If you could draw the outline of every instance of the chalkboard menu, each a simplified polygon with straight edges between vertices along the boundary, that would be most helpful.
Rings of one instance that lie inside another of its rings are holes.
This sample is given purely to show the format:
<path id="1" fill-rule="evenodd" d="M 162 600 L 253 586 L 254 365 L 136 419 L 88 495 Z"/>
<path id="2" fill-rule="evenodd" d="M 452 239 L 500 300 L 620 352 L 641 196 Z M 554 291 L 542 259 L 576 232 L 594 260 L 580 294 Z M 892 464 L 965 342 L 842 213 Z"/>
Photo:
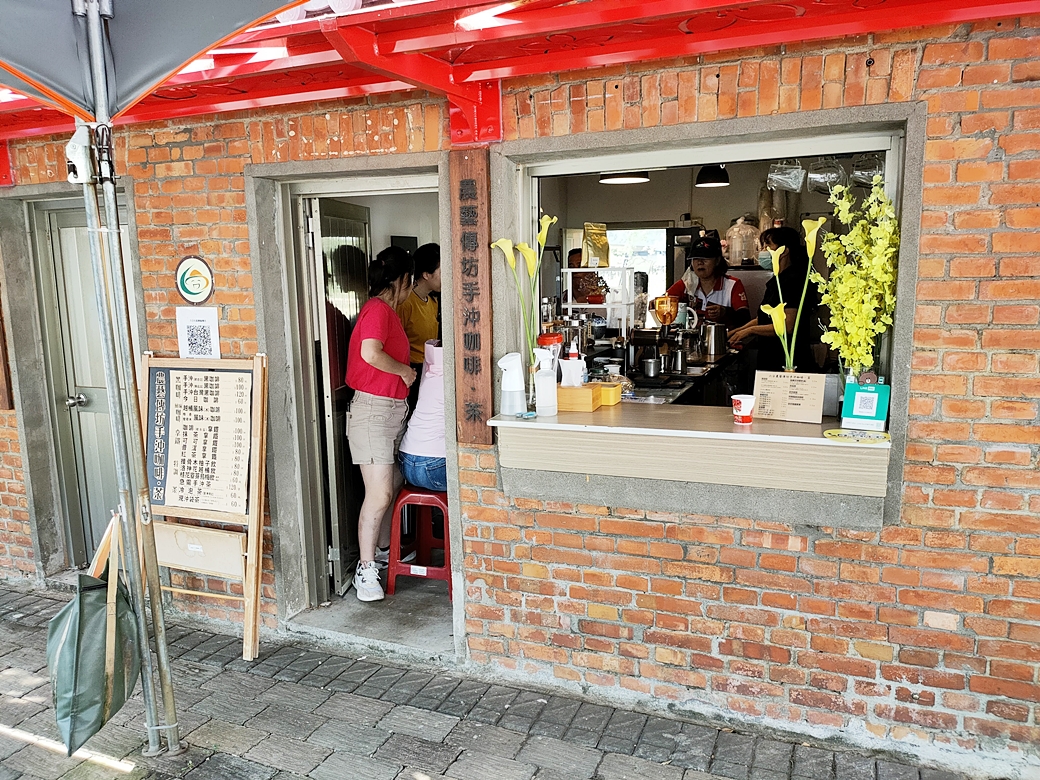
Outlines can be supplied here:
<path id="1" fill-rule="evenodd" d="M 148 410 L 146 452 L 151 503 L 155 507 L 178 507 L 244 515 L 248 512 L 253 385 L 253 372 L 249 370 L 214 370 L 180 369 L 150 366 L 148 381 Z"/>

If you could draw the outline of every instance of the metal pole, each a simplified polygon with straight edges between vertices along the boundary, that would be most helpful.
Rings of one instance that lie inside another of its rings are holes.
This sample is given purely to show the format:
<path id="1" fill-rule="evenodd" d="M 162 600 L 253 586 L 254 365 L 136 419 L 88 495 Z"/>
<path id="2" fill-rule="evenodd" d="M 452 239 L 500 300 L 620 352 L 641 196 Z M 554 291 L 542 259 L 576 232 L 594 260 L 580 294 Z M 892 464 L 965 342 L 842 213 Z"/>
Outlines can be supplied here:
<path id="1" fill-rule="evenodd" d="M 148 755 L 156 755 L 162 751 L 158 729 L 158 711 L 156 707 L 151 654 L 149 649 L 147 620 L 145 615 L 143 587 L 134 518 L 128 515 L 129 508 L 133 506 L 126 438 L 115 355 L 114 339 L 109 314 L 110 309 L 102 249 L 99 235 L 101 231 L 99 209 L 93 182 L 83 184 L 91 260 L 101 336 L 102 359 L 106 383 L 120 502 L 119 510 L 122 522 L 127 561 L 127 574 L 137 622 L 146 726 L 148 731 Z"/>
<path id="2" fill-rule="evenodd" d="M 121 498 L 120 509 L 127 552 L 128 576 L 137 616 L 142 666 L 142 684 L 148 740 L 147 755 L 162 753 L 158 710 L 156 702 L 138 544 L 137 511 L 148 509 L 147 480 L 144 471 L 141 422 L 137 401 L 136 375 L 129 339 L 129 315 L 125 289 L 118 217 L 113 177 L 114 169 L 111 152 L 111 131 L 102 40 L 101 14 L 97 0 L 86 0 L 88 44 L 95 105 L 95 116 L 109 143 L 98 149 L 96 135 L 91 140 L 97 150 L 108 224 L 107 237 L 109 265 L 106 272 L 97 237 L 101 231 L 96 192 L 92 184 L 85 184 L 94 276 L 102 338 L 102 352 L 108 395 L 118 484 Z M 150 580 L 155 580 L 149 589 L 166 720 L 167 745 L 171 753 L 181 752 L 167 647 L 156 561 L 154 538 L 150 515 L 142 518 L 144 550 Z M 125 403 L 121 395 L 116 359 L 114 323 L 125 337 L 118 339 L 129 403 Z M 143 492 L 134 503 L 131 461 L 137 466 L 137 486 Z M 129 407 L 132 432 L 128 439 L 123 407 Z"/>
<path id="3" fill-rule="evenodd" d="M 125 402 L 129 420 L 130 457 L 138 490 L 136 506 L 141 518 L 141 537 L 155 642 L 158 671 L 165 717 L 164 729 L 169 753 L 174 756 L 185 749 L 180 741 L 172 675 L 167 643 L 162 594 L 148 489 L 148 481 L 143 448 L 143 426 L 138 399 L 139 390 L 130 334 L 129 308 L 125 284 L 125 276 L 114 180 L 114 162 L 111 158 L 111 135 L 109 131 L 107 145 L 111 169 L 109 173 L 102 172 L 101 178 L 107 227 L 109 285 L 114 305 L 114 316 L 116 331 L 127 336 L 118 340 L 126 393 Z"/>

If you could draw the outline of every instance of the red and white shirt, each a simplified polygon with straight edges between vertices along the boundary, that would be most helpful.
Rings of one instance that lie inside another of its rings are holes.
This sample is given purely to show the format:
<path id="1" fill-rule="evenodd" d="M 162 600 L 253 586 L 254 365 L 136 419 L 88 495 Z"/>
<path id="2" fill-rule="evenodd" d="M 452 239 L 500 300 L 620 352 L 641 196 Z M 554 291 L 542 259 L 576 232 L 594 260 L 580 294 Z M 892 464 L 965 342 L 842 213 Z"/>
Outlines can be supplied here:
<path id="1" fill-rule="evenodd" d="M 709 293 L 705 294 L 696 277 L 691 280 L 685 274 L 683 279 L 679 280 L 668 289 L 667 294 L 678 296 L 681 302 L 686 302 L 702 316 L 709 304 L 715 304 L 735 310 L 745 309 L 749 307 L 744 286 L 739 279 L 726 275 L 717 279 L 713 288 Z M 687 285 L 688 281 L 694 285 L 694 290 L 692 300 L 689 294 Z"/>

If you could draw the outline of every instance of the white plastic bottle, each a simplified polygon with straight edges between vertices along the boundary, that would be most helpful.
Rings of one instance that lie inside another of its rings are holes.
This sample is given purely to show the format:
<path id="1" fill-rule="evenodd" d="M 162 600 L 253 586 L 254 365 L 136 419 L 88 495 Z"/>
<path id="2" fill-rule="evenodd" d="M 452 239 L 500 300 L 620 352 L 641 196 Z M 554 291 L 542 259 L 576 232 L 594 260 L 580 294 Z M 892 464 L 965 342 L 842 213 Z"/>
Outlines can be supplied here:
<path id="1" fill-rule="evenodd" d="M 535 390 L 536 394 L 535 403 L 536 414 L 540 417 L 545 416 L 557 416 L 558 410 L 556 373 L 553 363 L 553 354 L 547 349 L 534 349 L 535 356 L 539 361 L 540 368 L 535 374 Z"/>

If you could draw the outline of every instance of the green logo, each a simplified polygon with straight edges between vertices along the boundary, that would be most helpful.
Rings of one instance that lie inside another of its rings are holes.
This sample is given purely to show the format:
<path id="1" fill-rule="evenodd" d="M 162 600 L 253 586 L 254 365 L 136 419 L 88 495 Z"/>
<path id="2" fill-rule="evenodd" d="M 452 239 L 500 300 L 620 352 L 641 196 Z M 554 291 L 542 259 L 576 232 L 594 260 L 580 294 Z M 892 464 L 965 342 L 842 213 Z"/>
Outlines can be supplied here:
<path id="1" fill-rule="evenodd" d="M 178 292 L 189 303 L 196 305 L 204 303 L 212 295 L 214 288 L 212 271 L 206 262 L 199 256 L 187 256 L 179 263 L 176 273 L 176 284 Z"/>

